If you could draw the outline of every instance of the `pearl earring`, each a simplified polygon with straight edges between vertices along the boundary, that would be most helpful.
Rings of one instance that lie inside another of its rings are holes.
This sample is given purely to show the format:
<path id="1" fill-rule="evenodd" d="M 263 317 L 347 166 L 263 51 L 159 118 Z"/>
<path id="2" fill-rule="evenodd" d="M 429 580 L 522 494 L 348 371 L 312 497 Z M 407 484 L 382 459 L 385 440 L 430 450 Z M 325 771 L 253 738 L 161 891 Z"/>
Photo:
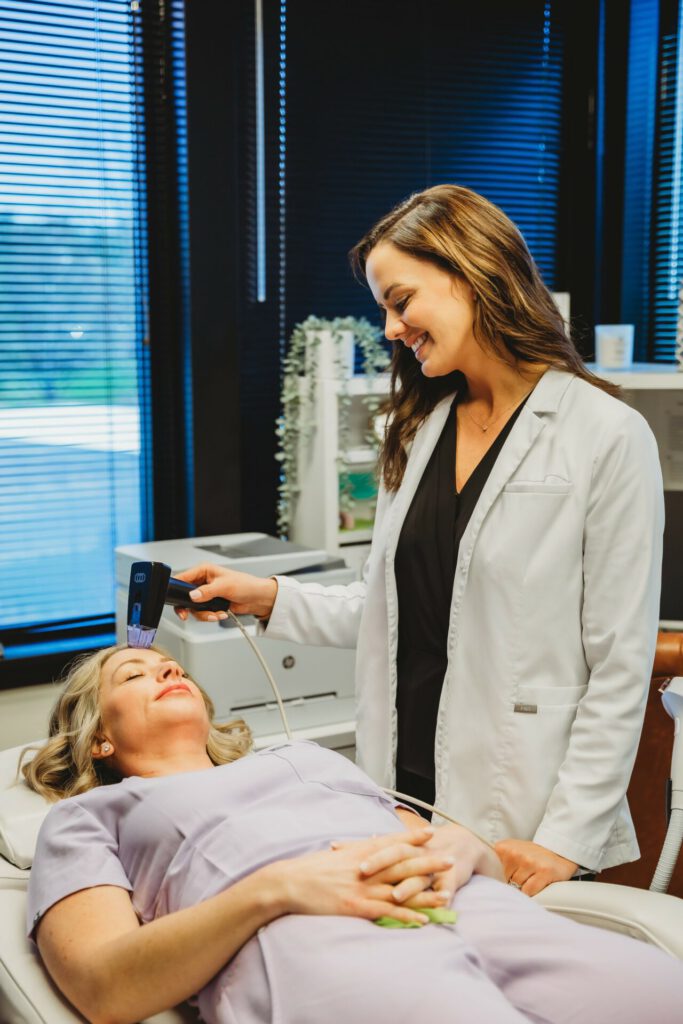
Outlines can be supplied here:
<path id="1" fill-rule="evenodd" d="M 111 749 L 111 745 L 107 742 L 106 742 L 102 744 L 102 748 L 101 749 L 103 753 L 109 753 Z"/>

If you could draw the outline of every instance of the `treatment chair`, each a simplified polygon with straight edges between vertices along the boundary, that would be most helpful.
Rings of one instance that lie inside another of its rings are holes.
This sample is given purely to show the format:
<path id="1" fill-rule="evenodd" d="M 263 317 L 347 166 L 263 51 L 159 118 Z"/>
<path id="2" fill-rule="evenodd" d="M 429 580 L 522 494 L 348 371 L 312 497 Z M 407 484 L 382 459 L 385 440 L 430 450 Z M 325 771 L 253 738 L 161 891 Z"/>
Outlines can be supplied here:
<path id="1" fill-rule="evenodd" d="M 25 937 L 25 907 L 27 882 L 39 827 L 50 805 L 17 779 L 17 762 L 23 746 L 0 752 L 0 1023 L 5 1024 L 77 1024 L 83 1021 L 56 989 L 42 965 L 36 949 Z M 654 945 L 683 961 L 683 899 L 628 886 L 599 881 L 590 883 L 562 882 L 550 886 L 535 898 L 547 908 L 584 923 L 619 932 Z M 683 634 L 660 634 L 643 739 L 629 793 L 641 845 L 648 860 L 646 886 L 654 871 L 659 850 L 639 825 L 652 802 L 652 764 L 657 761 L 662 789 L 668 774 L 672 744 L 672 723 L 662 708 L 658 688 L 663 678 L 683 674 Z M 188 1003 L 152 1017 L 142 1024 L 196 1024 L 198 1016 Z M 660 808 L 659 845 L 665 831 L 663 798 L 655 803 Z M 603 873 L 602 879 L 633 868 L 629 865 Z M 643 884 L 640 875 L 633 884 Z M 650 796 L 640 797 L 647 790 Z"/>
<path id="2" fill-rule="evenodd" d="M 673 722 L 662 705 L 661 689 L 673 677 L 683 677 L 683 632 L 659 632 L 642 735 L 628 793 L 628 798 L 642 857 L 637 861 L 606 870 L 599 875 L 599 880 L 647 889 L 650 885 L 659 859 L 667 828 L 665 800 L 667 783 L 670 776 L 673 734 Z M 683 852 L 679 857 L 668 887 L 669 894 L 683 897 Z"/>

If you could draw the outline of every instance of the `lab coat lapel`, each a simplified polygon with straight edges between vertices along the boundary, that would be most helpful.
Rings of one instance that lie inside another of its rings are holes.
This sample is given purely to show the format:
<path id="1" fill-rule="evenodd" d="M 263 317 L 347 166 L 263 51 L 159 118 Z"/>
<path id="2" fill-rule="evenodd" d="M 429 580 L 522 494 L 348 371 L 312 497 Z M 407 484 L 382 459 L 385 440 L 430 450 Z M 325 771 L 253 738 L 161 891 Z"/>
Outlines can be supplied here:
<path id="1" fill-rule="evenodd" d="M 548 369 L 539 381 L 512 429 L 489 475 L 460 544 L 457 572 L 467 570 L 473 547 L 480 529 L 492 506 L 511 477 L 546 426 L 549 416 L 556 412 L 562 397 L 573 377 L 570 373 Z"/>

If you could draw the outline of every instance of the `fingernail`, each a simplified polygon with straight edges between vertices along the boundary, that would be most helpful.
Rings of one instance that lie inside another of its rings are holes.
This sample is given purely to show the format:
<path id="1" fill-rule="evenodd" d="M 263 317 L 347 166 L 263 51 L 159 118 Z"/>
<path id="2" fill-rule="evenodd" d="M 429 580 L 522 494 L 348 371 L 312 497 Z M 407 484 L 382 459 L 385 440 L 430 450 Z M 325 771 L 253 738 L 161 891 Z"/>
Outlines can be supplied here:
<path id="1" fill-rule="evenodd" d="M 207 620 L 210 621 L 217 621 L 217 615 L 214 613 L 209 612 L 211 613 L 207 613 Z"/>
<path id="2" fill-rule="evenodd" d="M 366 862 L 362 862 L 359 866 L 359 870 L 363 873 L 367 873 L 369 869 L 369 864 Z"/>
<path id="3" fill-rule="evenodd" d="M 448 890 L 440 890 L 436 893 L 439 897 L 444 899 L 444 901 L 450 900 L 451 896 L 452 896 L 452 892 Z"/>
<path id="4" fill-rule="evenodd" d="M 429 826 L 422 828 L 422 833 L 431 835 L 434 834 L 434 828 L 430 826 Z"/>
<path id="5" fill-rule="evenodd" d="M 397 888 L 392 889 L 392 898 L 393 898 L 395 902 L 401 902 L 401 897 L 399 893 Z"/>
<path id="6" fill-rule="evenodd" d="M 188 594 L 192 600 L 201 600 L 203 595 L 201 589 L 195 589 Z"/>
<path id="7" fill-rule="evenodd" d="M 227 612 L 223 611 L 217 612 L 217 616 L 219 620 L 224 620 L 228 618 Z"/>

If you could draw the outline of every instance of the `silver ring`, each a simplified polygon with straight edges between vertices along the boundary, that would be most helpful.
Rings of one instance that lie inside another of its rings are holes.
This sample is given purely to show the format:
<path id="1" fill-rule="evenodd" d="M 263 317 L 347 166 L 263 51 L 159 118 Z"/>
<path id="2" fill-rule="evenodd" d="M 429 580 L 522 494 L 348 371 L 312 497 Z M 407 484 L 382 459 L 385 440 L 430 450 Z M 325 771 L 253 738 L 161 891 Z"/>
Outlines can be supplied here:
<path id="1" fill-rule="evenodd" d="M 522 886 L 518 883 L 511 879 L 507 881 L 509 885 L 519 890 L 521 890 Z"/>

